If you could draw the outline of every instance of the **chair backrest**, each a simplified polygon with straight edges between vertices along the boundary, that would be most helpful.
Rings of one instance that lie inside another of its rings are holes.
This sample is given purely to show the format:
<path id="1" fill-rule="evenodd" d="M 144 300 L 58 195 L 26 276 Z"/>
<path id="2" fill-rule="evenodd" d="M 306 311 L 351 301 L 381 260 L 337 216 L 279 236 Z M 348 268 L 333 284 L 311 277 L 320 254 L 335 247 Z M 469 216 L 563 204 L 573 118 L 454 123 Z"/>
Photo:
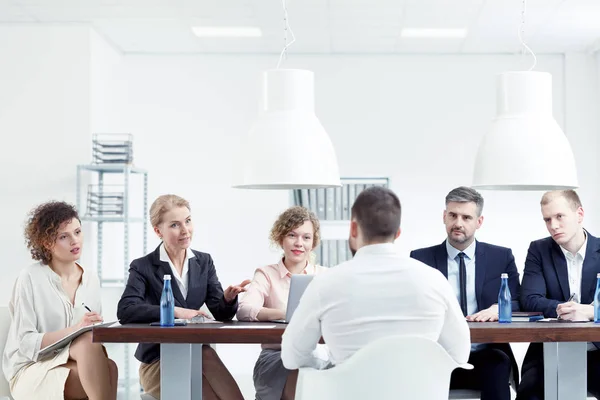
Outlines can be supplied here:
<path id="1" fill-rule="evenodd" d="M 0 357 L 2 357 L 4 352 L 5 345 L 7 340 L 9 328 L 11 323 L 11 320 L 9 310 L 7 306 L 2 306 L 4 307 L 0 307 Z M 4 376 L 3 372 L 0 369 L 0 399 L 4 396 L 10 396 L 10 390 L 9 385 Z"/>
<path id="2" fill-rule="evenodd" d="M 448 399 L 450 378 L 452 372 L 456 367 L 473 368 L 467 364 L 459 366 L 438 343 L 424 337 L 406 336 L 390 336 L 373 342 L 357 352 L 345 362 L 329 370 L 300 369 L 295 400 L 375 399 L 383 400 L 400 398 L 437 400 Z"/>

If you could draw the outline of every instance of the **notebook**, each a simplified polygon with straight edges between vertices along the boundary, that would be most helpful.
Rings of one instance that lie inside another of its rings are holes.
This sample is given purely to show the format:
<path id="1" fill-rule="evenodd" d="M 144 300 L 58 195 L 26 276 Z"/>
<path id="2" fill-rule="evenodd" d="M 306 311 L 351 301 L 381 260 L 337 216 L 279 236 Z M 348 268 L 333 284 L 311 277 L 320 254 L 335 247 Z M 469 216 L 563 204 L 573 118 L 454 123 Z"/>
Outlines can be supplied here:
<path id="1" fill-rule="evenodd" d="M 286 316 L 284 320 L 275 320 L 270 322 L 289 323 L 295 310 L 299 304 L 301 298 L 304 292 L 312 280 L 314 275 L 295 274 L 291 276 L 290 290 L 288 297 L 287 307 L 286 312 Z"/>
<path id="2" fill-rule="evenodd" d="M 543 313 L 541 312 L 518 312 L 514 311 L 516 312 L 512 312 L 512 319 L 511 317 L 512 322 L 532 322 L 537 321 L 543 319 Z"/>
<path id="3" fill-rule="evenodd" d="M 72 341 L 84 333 L 91 331 L 95 327 L 100 327 L 109 326 L 119 321 L 113 321 L 99 323 L 83 327 L 68 335 L 54 343 L 47 346 L 41 349 L 38 354 L 38 357 L 41 358 L 56 354 L 63 348 Z"/>

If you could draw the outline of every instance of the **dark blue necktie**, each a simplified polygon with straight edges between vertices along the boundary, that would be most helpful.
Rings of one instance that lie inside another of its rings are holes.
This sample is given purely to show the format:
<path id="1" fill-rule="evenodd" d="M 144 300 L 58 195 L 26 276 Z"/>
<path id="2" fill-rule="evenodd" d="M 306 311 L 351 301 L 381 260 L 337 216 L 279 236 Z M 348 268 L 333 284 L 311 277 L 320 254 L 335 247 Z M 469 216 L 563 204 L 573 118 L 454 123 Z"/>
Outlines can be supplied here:
<path id="1" fill-rule="evenodd" d="M 467 316 L 467 305 L 466 282 L 467 279 L 466 274 L 466 267 L 464 259 L 465 253 L 462 252 L 458 254 L 459 260 L 459 275 L 460 297 L 460 305 L 464 316 Z"/>

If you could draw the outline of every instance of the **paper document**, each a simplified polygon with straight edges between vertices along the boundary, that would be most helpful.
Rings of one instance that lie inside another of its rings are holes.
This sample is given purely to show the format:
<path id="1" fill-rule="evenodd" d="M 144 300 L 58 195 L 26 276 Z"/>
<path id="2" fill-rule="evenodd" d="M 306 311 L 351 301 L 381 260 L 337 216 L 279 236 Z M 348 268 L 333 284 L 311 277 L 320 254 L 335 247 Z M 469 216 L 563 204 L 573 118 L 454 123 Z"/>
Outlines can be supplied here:
<path id="1" fill-rule="evenodd" d="M 222 323 L 221 321 L 217 321 L 213 319 L 202 316 L 196 316 L 190 319 L 175 319 L 175 322 L 184 322 L 188 324 L 195 324 L 216 323 Z"/>
<path id="2" fill-rule="evenodd" d="M 79 329 L 56 342 L 41 349 L 38 354 L 38 358 L 42 358 L 57 353 L 68 344 L 82 334 L 92 330 L 95 327 L 105 326 L 109 326 L 119 321 L 110 321 L 87 326 Z"/>
<path id="3" fill-rule="evenodd" d="M 219 328 L 224 329 L 263 329 L 274 328 L 277 326 L 275 325 L 260 325 L 256 324 L 258 325 L 225 325 Z"/>

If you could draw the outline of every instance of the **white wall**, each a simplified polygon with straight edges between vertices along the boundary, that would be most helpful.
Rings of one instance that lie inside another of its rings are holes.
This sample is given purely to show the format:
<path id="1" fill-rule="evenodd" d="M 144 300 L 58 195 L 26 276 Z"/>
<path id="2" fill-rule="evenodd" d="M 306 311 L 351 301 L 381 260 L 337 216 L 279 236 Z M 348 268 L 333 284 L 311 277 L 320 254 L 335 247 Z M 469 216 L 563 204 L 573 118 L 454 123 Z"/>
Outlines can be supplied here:
<path id="1" fill-rule="evenodd" d="M 444 195 L 453 187 L 470 184 L 475 154 L 479 141 L 495 114 L 495 75 L 503 71 L 519 68 L 521 59 L 509 56 L 290 56 L 287 66 L 315 70 L 317 113 L 335 144 L 342 176 L 388 176 L 403 205 L 402 235 L 398 243 L 403 251 L 442 242 L 445 236 L 441 219 Z M 213 254 L 223 283 L 235 282 L 251 274 L 253 267 L 273 260 L 266 237 L 274 216 L 289 203 L 287 195 L 279 192 L 249 191 L 229 188 L 236 148 L 256 117 L 259 104 L 261 71 L 274 67 L 275 57 L 126 56 L 115 81 L 113 111 L 106 114 L 108 129 L 133 132 L 136 139 L 136 163 L 150 170 L 150 198 L 165 192 L 180 193 L 191 200 L 197 225 L 194 246 Z M 570 56 L 568 64 L 558 55 L 539 57 L 538 70 L 549 71 L 553 76 L 555 118 L 566 130 L 577 158 L 582 199 L 588 210 L 588 226 L 592 233 L 599 224 L 591 206 L 598 198 L 595 158 L 597 123 L 593 108 L 598 105 L 594 58 Z M 539 211 L 540 192 L 485 192 L 485 223 L 479 234 L 480 239 L 513 248 L 519 264 L 523 262 L 529 241 L 546 235 Z M 572 106 L 565 105 L 565 94 Z"/>
<path id="2" fill-rule="evenodd" d="M 4 215 L 0 237 L 0 253 L 3 259 L 0 283 L 0 304 L 7 303 L 20 268 L 32 262 L 24 245 L 23 230 L 27 212 L 37 204 L 52 199 L 74 202 L 76 164 L 86 161 L 89 152 L 90 88 L 89 28 L 76 26 L 68 27 L 46 27 L 31 25 L 0 25 L 0 189 Z"/>

